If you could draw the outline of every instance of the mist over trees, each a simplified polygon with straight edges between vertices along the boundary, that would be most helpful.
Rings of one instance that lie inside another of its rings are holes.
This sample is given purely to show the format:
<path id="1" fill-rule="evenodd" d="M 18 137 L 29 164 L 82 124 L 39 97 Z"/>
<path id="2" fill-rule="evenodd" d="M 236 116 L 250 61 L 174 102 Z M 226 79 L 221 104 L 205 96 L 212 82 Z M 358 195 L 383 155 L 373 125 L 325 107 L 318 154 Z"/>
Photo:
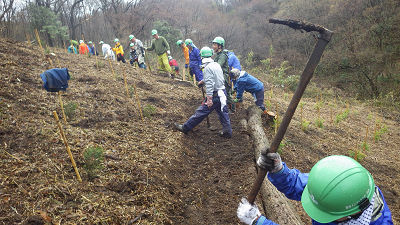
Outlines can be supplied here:
<path id="1" fill-rule="evenodd" d="M 335 32 L 316 73 L 317 78 L 331 82 L 336 86 L 354 94 L 363 99 L 376 98 L 383 98 L 393 102 L 400 103 L 400 1 L 396 0 L 227 0 L 50 0 L 35 0 L 21 1 L 17 6 L 14 0 L 0 0 L 0 30 L 1 36 L 22 41 L 26 41 L 26 33 L 33 37 L 33 30 L 37 28 L 42 37 L 49 46 L 63 46 L 63 42 L 68 44 L 70 39 L 78 40 L 83 39 L 97 43 L 101 40 L 111 44 L 114 38 L 119 38 L 125 47 L 128 42 L 128 35 L 133 34 L 143 41 L 151 39 L 150 31 L 154 28 L 159 29 L 160 34 L 166 36 L 172 48 L 172 53 L 179 58 L 181 54 L 175 43 L 178 39 L 191 38 L 198 47 L 209 45 L 214 37 L 221 36 L 225 38 L 228 48 L 240 56 L 245 66 L 252 67 L 262 66 L 261 60 L 269 58 L 272 64 L 280 65 L 284 60 L 289 62 L 291 76 L 300 74 L 315 42 L 311 34 L 304 34 L 286 27 L 268 23 L 268 18 L 273 17 L 303 20 L 322 25 Z"/>

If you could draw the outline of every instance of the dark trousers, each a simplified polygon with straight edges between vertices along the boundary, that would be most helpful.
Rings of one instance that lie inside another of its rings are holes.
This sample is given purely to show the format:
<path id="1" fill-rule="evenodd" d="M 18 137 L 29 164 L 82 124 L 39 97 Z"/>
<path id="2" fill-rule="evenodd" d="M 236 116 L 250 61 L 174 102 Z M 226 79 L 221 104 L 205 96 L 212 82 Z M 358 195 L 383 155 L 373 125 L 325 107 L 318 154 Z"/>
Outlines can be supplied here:
<path id="1" fill-rule="evenodd" d="M 118 54 L 117 57 L 117 61 L 122 61 L 123 63 L 127 63 L 126 62 L 123 55 L 122 54 Z"/>
<path id="2" fill-rule="evenodd" d="M 226 133 L 232 134 L 232 130 L 227 106 L 225 105 L 222 111 L 221 108 L 221 103 L 219 98 L 215 93 L 213 97 L 213 105 L 209 108 L 207 105 L 203 104 L 196 109 L 195 114 L 194 114 L 184 123 L 183 128 L 186 132 L 191 130 L 200 123 L 204 119 L 214 110 L 216 111 L 219 117 L 220 122 L 223 128 L 223 132 Z"/>
<path id="3" fill-rule="evenodd" d="M 264 87 L 262 90 L 254 93 L 252 93 L 255 98 L 255 103 L 263 112 L 266 109 L 264 103 Z"/>

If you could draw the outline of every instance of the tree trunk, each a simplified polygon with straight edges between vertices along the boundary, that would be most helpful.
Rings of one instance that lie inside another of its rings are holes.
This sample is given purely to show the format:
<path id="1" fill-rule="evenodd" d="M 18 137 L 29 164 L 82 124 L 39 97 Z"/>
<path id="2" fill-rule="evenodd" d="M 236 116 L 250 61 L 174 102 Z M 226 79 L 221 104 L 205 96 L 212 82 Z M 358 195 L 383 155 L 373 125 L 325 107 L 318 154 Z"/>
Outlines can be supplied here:
<path id="1" fill-rule="evenodd" d="M 267 218 L 279 224 L 304 225 L 294 208 L 286 197 L 280 192 L 266 179 L 263 184 L 260 191 L 262 196 L 262 200 L 264 208 Z M 252 138 L 255 152 L 256 160 L 260 154 L 261 150 L 264 146 L 269 146 L 270 144 L 264 132 L 262 124 L 261 115 L 261 111 L 257 106 L 252 106 L 247 109 L 248 117 L 247 123 L 248 125 L 248 130 Z"/>

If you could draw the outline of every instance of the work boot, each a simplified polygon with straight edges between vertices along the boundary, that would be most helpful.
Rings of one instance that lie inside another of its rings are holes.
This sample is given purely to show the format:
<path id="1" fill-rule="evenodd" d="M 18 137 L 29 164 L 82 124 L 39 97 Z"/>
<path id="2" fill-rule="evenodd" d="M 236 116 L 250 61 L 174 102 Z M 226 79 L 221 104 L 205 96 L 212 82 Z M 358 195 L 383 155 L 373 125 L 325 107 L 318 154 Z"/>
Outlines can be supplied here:
<path id="1" fill-rule="evenodd" d="M 170 75 L 171 80 L 172 79 L 176 78 L 175 77 L 175 76 L 172 72 Z"/>
<path id="2" fill-rule="evenodd" d="M 185 130 L 182 124 L 174 123 L 175 127 L 178 131 L 180 131 L 185 134 L 186 134 L 189 132 Z"/>
<path id="3" fill-rule="evenodd" d="M 219 135 L 220 137 L 229 138 L 233 137 L 231 136 L 233 135 L 227 132 L 221 131 L 220 130 Z"/>

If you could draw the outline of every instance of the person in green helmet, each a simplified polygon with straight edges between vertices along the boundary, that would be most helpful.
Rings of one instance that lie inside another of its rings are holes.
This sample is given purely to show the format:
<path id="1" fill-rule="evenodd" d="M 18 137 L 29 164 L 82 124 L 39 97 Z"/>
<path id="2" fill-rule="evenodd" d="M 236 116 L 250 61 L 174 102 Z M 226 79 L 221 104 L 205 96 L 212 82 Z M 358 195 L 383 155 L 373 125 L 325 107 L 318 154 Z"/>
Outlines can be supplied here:
<path id="1" fill-rule="evenodd" d="M 115 45 L 112 49 L 115 53 L 117 57 L 117 60 L 118 62 L 121 61 L 124 63 L 126 63 L 124 56 L 124 51 L 122 45 L 120 43 L 119 39 L 116 38 L 114 41 Z"/>
<path id="2" fill-rule="evenodd" d="M 185 68 L 188 69 L 189 65 L 189 50 L 187 46 L 186 46 L 184 41 L 180 40 L 178 40 L 176 44 L 183 49 L 182 50 L 182 51 L 184 55 L 185 61 Z"/>
<path id="3" fill-rule="evenodd" d="M 130 36 L 129 34 L 130 46 L 130 62 L 132 65 L 135 60 L 140 68 L 146 69 L 145 58 L 145 50 L 142 42 L 138 39 L 132 34 Z"/>
<path id="4" fill-rule="evenodd" d="M 155 50 L 156 53 L 158 57 L 159 69 L 160 71 L 164 71 L 168 73 L 168 74 L 173 80 L 174 76 L 175 75 L 171 73 L 171 68 L 169 64 L 168 57 L 169 54 L 170 56 L 170 47 L 168 43 L 164 37 L 158 35 L 158 33 L 156 29 L 152 30 L 152 35 L 154 39 L 152 40 L 151 47 L 150 47 L 145 50 L 151 51 Z"/>
<path id="5" fill-rule="evenodd" d="M 341 155 L 335 155 L 324 158 L 317 162 L 312 168 L 309 174 L 300 173 L 297 169 L 289 169 L 286 164 L 282 162 L 279 153 L 268 153 L 266 148 L 261 154 L 257 162 L 258 166 L 268 171 L 268 178 L 271 183 L 289 199 L 300 201 L 306 213 L 311 217 L 313 225 L 325 224 L 332 225 L 375 225 L 382 224 L 389 225 L 393 224 L 390 211 L 381 191 L 375 184 L 372 175 L 363 166 L 353 159 L 349 157 Z M 239 204 L 237 211 L 238 218 L 243 222 L 250 225 L 274 225 L 275 223 L 262 216 L 256 205 L 251 205 L 244 197 Z"/>
<path id="6" fill-rule="evenodd" d="M 215 38 L 214 38 L 212 47 L 214 51 L 215 55 L 214 61 L 220 64 L 221 67 L 223 71 L 227 96 L 227 103 L 229 108 L 232 113 L 235 112 L 235 105 L 232 98 L 232 87 L 229 74 L 228 54 L 228 50 L 225 50 L 225 40 L 221 37 L 217 37 Z"/>

